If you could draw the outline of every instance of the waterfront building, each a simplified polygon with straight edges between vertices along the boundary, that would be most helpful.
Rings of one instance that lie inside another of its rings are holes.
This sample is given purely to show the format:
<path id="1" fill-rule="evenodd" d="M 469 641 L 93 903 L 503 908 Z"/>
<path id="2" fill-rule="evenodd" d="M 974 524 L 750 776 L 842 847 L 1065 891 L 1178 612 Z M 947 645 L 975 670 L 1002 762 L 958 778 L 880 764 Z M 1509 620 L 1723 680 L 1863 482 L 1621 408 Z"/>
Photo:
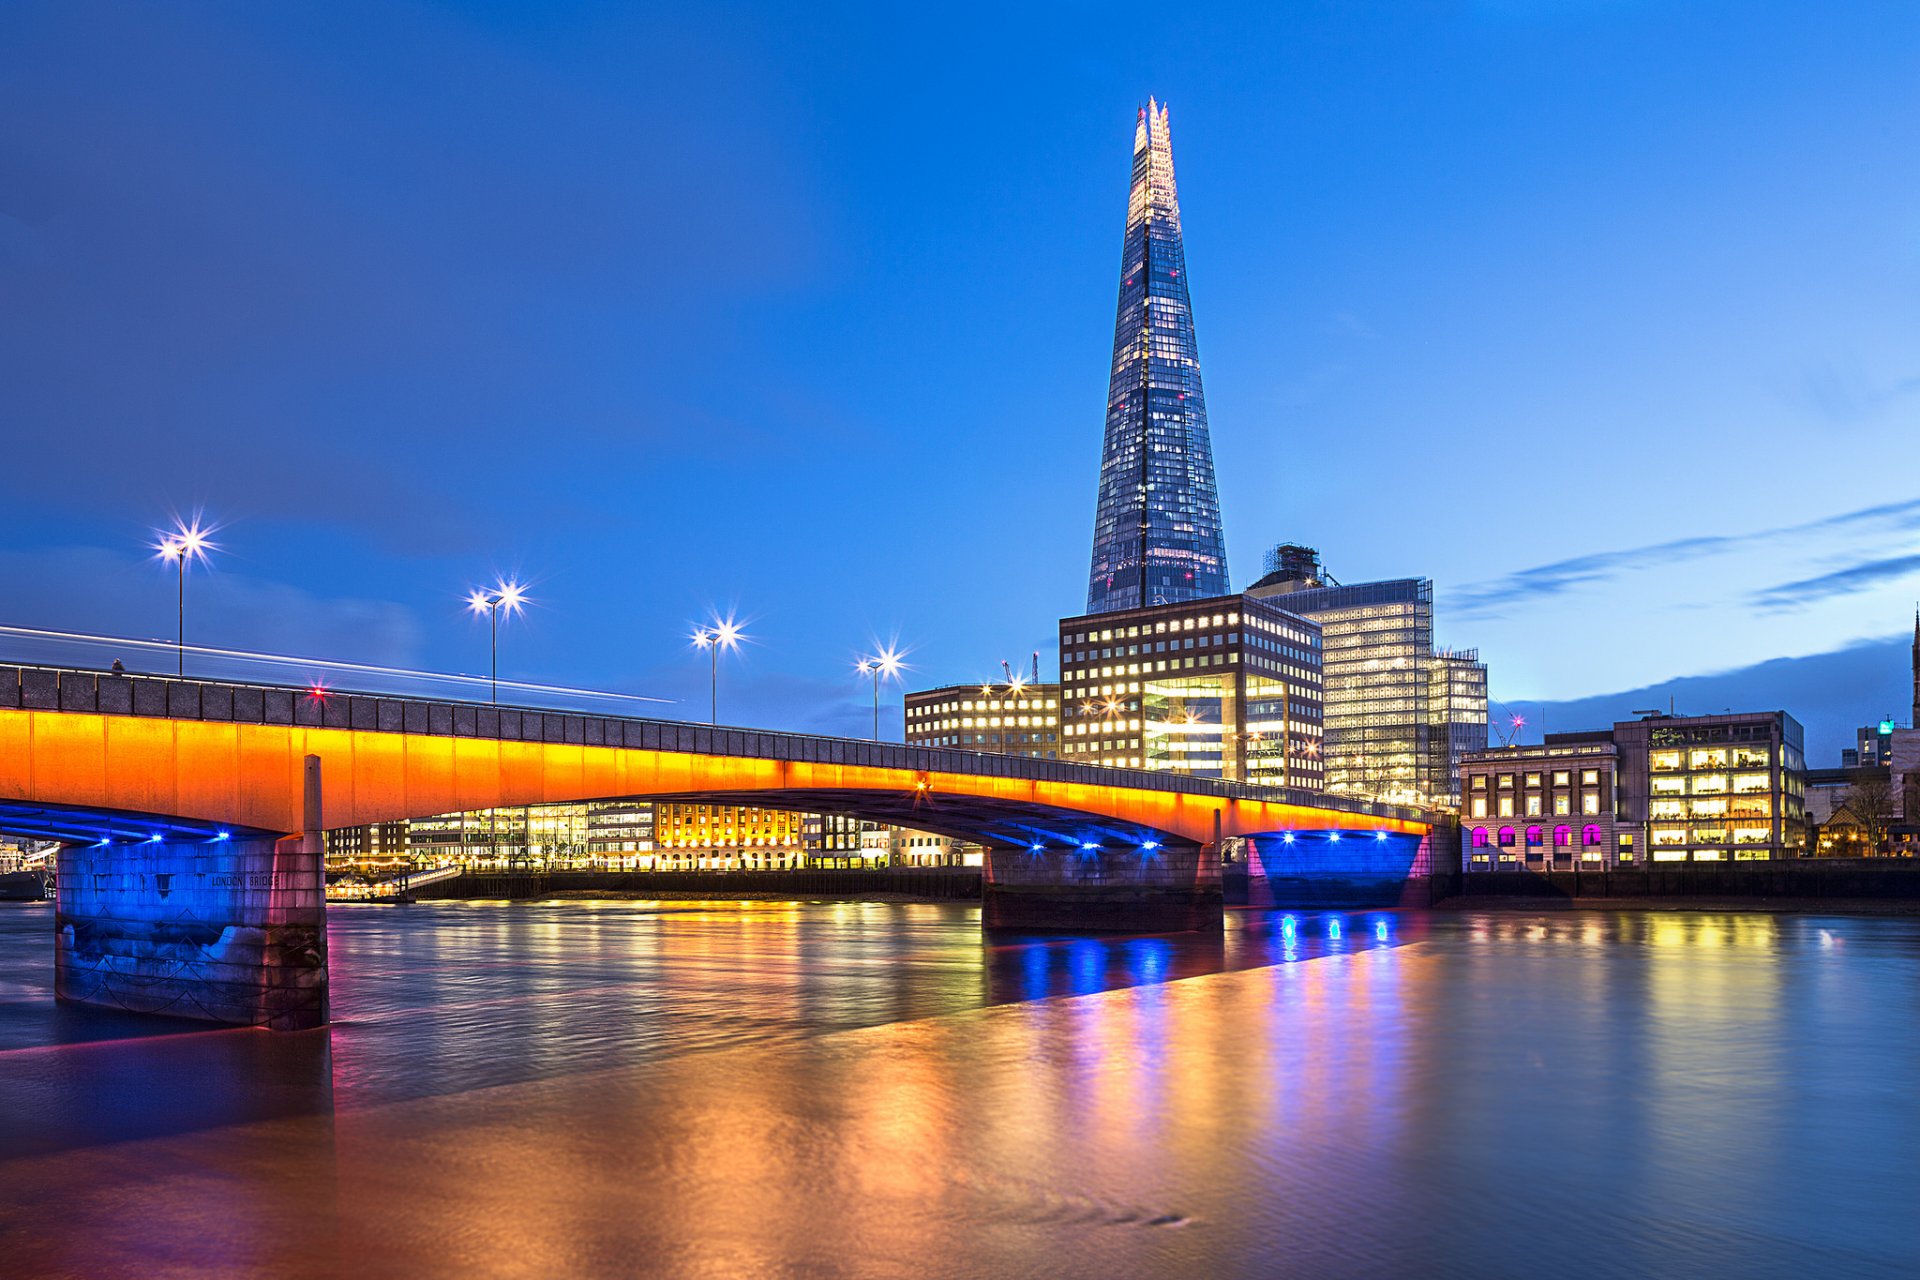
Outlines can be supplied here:
<path id="1" fill-rule="evenodd" d="M 654 845 L 662 869 L 780 869 L 797 867 L 803 864 L 802 814 L 747 805 L 660 802 L 654 805 Z"/>
<path id="2" fill-rule="evenodd" d="M 625 800 L 566 805 L 541 805 L 447 814 L 415 820 L 333 830 L 326 833 L 327 873 L 382 878 L 411 869 L 455 865 L 483 868 L 509 868 L 526 864 L 636 868 L 650 861 L 641 857 L 653 850 L 653 805 L 652 801 Z"/>
<path id="3" fill-rule="evenodd" d="M 1869 764 L 1808 770 L 1805 795 L 1805 814 L 1810 849 L 1816 857 L 1846 857 L 1877 856 L 1887 852 L 1897 819 L 1897 798 L 1889 765 Z"/>
<path id="4" fill-rule="evenodd" d="M 1062 671 L 1062 758 L 1112 767 L 1163 770 L 1316 791 L 1321 790 L 1322 710 L 1320 626 L 1267 600 L 1228 596 L 1066 618 L 1058 624 Z"/>
<path id="5" fill-rule="evenodd" d="M 1656 715 L 1614 724 L 1613 737 L 1621 751 L 1620 837 L 1651 863 L 1767 860 L 1803 856 L 1806 842 L 1804 734 L 1799 722 L 1783 711 L 1691 716 Z"/>
<path id="6" fill-rule="evenodd" d="M 1807 847 L 1806 782 L 1802 727 L 1790 714 L 1779 711 L 1695 716 L 1656 715 L 1615 723 L 1611 730 L 1548 734 L 1541 747 L 1511 747 L 1471 753 L 1464 759 L 1463 866 L 1481 870 L 1527 870 L 1531 819 L 1539 819 L 1545 846 L 1537 869 L 1558 869 L 1557 828 L 1567 818 L 1582 867 L 1590 861 L 1607 866 L 1766 860 L 1804 856 Z M 1610 778 L 1600 763 L 1582 767 L 1573 762 L 1582 754 L 1615 761 Z M 1595 848 L 1607 851 L 1605 857 L 1589 858 Z"/>
<path id="7" fill-rule="evenodd" d="M 1139 113 L 1134 142 L 1132 178 L 1121 264 L 1086 613 L 1098 614 L 1222 596 L 1230 590 L 1192 310 L 1166 108 L 1152 101 Z"/>
<path id="8" fill-rule="evenodd" d="M 593 801 L 586 806 L 586 837 L 590 853 L 617 861 L 624 855 L 648 853 L 654 851 L 655 803 L 649 800 Z"/>
<path id="9" fill-rule="evenodd" d="M 347 873 L 374 878 L 383 878 L 408 870 L 414 865 L 412 847 L 408 837 L 409 823 L 401 821 L 325 831 L 326 871 L 330 874 Z"/>
<path id="10" fill-rule="evenodd" d="M 1466 753 L 1487 748 L 1487 671 L 1475 650 L 1435 649 L 1432 581 L 1418 577 L 1341 585 L 1326 573 L 1315 549 L 1284 543 L 1267 553 L 1267 572 L 1246 593 L 1314 621 L 1321 628 L 1325 713 L 1324 771 L 1326 791 L 1421 807 L 1454 807 L 1461 803 L 1461 762 Z"/>
<path id="11" fill-rule="evenodd" d="M 802 814 L 800 826 L 802 851 L 807 865 L 826 869 L 862 866 L 863 832 L 877 824 L 840 814 Z"/>
<path id="12" fill-rule="evenodd" d="M 1057 758 L 1060 749 L 1061 687 L 1056 683 L 1005 683 L 961 684 L 910 692 L 905 695 L 905 742 L 910 745 L 950 748 L 1044 759 Z"/>
<path id="13" fill-rule="evenodd" d="M 1503 747 L 1464 752 L 1461 758 L 1462 818 L 1460 827 L 1462 867 L 1468 871 L 1598 869 L 1633 860 L 1634 850 L 1618 843 L 1615 826 L 1620 768 L 1618 748 L 1608 733 L 1553 735 L 1547 744 Z"/>
<path id="14" fill-rule="evenodd" d="M 982 846 L 950 837 L 924 832 L 902 829 L 894 849 L 895 861 L 900 865 L 923 867 L 955 866 L 978 867 L 984 864 L 984 850 Z"/>
<path id="15" fill-rule="evenodd" d="M 1905 829 L 1906 842 L 1910 845 L 1920 837 L 1920 729 L 1897 727 L 1891 736 L 1888 751 L 1888 764 L 1896 814 Z"/>

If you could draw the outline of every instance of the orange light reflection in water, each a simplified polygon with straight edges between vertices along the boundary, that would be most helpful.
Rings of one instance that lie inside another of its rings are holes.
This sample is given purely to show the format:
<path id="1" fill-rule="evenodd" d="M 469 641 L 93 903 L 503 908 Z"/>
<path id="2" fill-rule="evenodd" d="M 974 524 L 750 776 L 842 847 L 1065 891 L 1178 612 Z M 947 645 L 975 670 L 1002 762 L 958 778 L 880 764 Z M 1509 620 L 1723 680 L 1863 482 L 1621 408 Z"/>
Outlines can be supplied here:
<path id="1" fill-rule="evenodd" d="M 302 1057 L 338 1068 L 324 1106 L 115 1142 L 108 1116 L 97 1138 L 0 1163 L 4 1184 L 10 1266 L 100 1275 L 1205 1276 L 1772 1273 L 1898 1272 L 1913 1252 L 1895 1209 L 1915 1122 L 1871 1082 L 1917 1047 L 1913 1026 L 1880 1016 L 1918 976 L 1920 922 L 1710 915 L 1383 917 L 1349 913 L 1336 943 L 1323 915 L 1301 914 L 1291 947 L 1262 934 L 1274 917 L 1235 916 L 1222 952 L 1199 963 L 1166 938 L 968 943 L 949 908 L 708 903 L 368 912 L 340 951 L 370 965 L 333 1032 L 280 1038 L 248 1031 L 0 1056 L 0 1078 L 15 1106 L 47 1108 L 126 1105 L 120 1090 L 290 1089 Z M 1585 1206 L 1579 1213 L 1515 1212 L 1516 1201 Z M 231 1046 L 217 1074 L 204 1046 Z"/>

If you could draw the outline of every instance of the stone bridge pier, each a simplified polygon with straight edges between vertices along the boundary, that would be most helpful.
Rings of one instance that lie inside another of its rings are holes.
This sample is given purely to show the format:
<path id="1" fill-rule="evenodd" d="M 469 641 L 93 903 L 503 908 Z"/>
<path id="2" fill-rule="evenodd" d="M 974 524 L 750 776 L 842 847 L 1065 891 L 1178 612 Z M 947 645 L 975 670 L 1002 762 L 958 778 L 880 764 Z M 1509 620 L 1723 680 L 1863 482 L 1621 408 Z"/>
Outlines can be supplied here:
<path id="1" fill-rule="evenodd" d="M 282 837 L 250 832 L 222 832 L 204 840 L 154 839 L 67 846 L 60 853 L 56 921 L 56 996 L 74 1003 L 284 1030 L 316 1028 L 328 1022 L 328 981 L 319 757 L 305 758 L 304 832 Z"/>
<path id="2" fill-rule="evenodd" d="M 1181 840 L 1089 841 L 1073 846 L 1039 844 L 1021 848 L 989 848 L 983 880 L 983 925 L 988 928 L 1136 932 L 1217 930 L 1223 927 L 1223 895 L 1217 819 L 1215 840 L 1202 844 Z"/>

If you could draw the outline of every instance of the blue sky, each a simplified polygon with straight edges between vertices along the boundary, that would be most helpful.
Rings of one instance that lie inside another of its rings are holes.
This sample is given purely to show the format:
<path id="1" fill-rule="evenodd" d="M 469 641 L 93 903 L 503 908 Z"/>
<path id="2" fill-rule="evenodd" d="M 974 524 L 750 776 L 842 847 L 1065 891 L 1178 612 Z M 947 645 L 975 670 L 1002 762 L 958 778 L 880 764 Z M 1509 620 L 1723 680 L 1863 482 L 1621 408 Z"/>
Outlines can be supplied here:
<path id="1" fill-rule="evenodd" d="M 1052 644 L 1054 618 L 1082 607 L 1134 108 L 1150 94 L 1170 103 L 1197 322 L 1235 583 L 1251 581 L 1270 542 L 1313 542 L 1339 577 L 1432 575 L 1446 643 L 1480 646 L 1503 702 L 1576 702 L 1586 714 L 1674 678 L 1728 671 L 1711 696 L 1795 710 L 1828 752 L 1846 727 L 1906 706 L 1904 646 L 1920 571 L 1920 9 L 1909 3 L 1641 3 L 1630 0 L 1367 4 L 902 6 L 332 5 L 12 3 L 0 11 L 0 423 L 8 457 L 0 622 L 169 635 L 173 592 L 141 546 L 172 511 L 201 509 L 223 526 L 217 570 L 193 587 L 195 632 L 211 642 L 477 672 L 486 636 L 459 608 L 464 590 L 501 570 L 529 577 L 539 607 L 503 637 L 507 674 L 660 695 L 704 716 L 706 670 L 684 633 L 716 606 L 748 617 L 756 641 L 725 676 L 723 715 L 739 721 L 863 733 L 866 691 L 850 664 L 879 638 L 909 645 L 915 683 L 978 678 Z M 1854 674 L 1801 687 L 1761 662 L 1818 655 Z"/>

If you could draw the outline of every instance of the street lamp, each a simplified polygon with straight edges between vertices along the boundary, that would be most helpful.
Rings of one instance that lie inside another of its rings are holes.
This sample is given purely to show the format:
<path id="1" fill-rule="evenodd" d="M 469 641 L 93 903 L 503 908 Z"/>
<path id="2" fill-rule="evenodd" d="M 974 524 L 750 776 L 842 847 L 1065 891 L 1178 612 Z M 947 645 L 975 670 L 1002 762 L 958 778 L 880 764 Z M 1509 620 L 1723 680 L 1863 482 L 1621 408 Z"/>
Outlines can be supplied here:
<path id="1" fill-rule="evenodd" d="M 197 519 L 191 524 L 176 523 L 174 530 L 162 537 L 156 548 L 161 559 L 178 568 L 177 615 L 178 674 L 184 677 L 184 583 L 189 563 L 196 559 L 203 563 L 208 563 L 207 551 L 215 549 L 208 536 L 211 531 L 202 527 Z"/>
<path id="2" fill-rule="evenodd" d="M 901 654 L 889 646 L 873 656 L 860 658 L 855 665 L 856 672 L 871 677 L 873 702 L 873 741 L 880 742 L 878 690 L 882 677 L 896 678 L 903 666 Z"/>
<path id="3" fill-rule="evenodd" d="M 741 640 L 745 638 L 742 629 L 733 619 L 717 620 L 712 626 L 697 628 L 690 638 L 696 647 L 708 651 L 710 658 L 710 725 L 717 725 L 717 658 L 722 649 L 737 650 Z"/>
<path id="4" fill-rule="evenodd" d="M 492 702 L 498 704 L 498 666 L 497 657 L 499 616 L 503 610 L 510 615 L 521 610 L 527 601 L 523 584 L 511 581 L 499 583 L 491 590 L 475 589 L 468 598 L 469 608 L 475 613 L 487 613 L 490 619 L 492 670 Z"/>

